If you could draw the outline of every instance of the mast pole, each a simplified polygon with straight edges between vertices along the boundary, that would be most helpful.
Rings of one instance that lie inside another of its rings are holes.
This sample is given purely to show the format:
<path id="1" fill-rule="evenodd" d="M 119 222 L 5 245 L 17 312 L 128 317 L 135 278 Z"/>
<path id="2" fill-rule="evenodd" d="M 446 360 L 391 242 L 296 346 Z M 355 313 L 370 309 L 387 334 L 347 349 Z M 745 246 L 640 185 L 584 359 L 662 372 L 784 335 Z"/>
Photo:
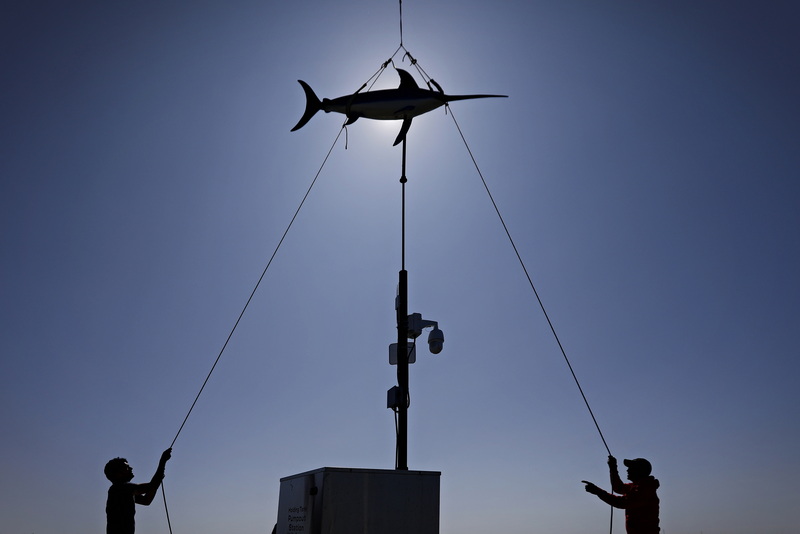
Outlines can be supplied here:
<path id="1" fill-rule="evenodd" d="M 397 451 L 396 470 L 408 470 L 407 460 L 408 450 L 408 401 L 409 397 L 408 326 L 408 296 L 407 273 L 405 269 L 405 186 L 407 181 L 406 174 L 406 136 L 402 143 L 402 172 L 400 180 L 402 192 L 401 214 L 401 269 L 399 273 L 397 315 L 398 342 L 397 347 L 397 375 L 400 398 L 398 409 Z"/>

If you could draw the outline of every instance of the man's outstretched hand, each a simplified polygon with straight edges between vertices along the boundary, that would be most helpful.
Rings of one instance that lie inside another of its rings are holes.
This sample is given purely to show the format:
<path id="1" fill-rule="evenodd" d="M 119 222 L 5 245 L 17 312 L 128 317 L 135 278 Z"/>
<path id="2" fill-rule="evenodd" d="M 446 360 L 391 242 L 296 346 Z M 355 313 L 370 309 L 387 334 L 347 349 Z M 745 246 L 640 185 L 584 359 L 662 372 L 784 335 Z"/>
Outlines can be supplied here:
<path id="1" fill-rule="evenodd" d="M 596 495 L 603 491 L 598 487 L 592 483 L 584 480 L 585 481 L 580 481 L 585 484 L 586 484 L 585 489 L 586 492 Z"/>

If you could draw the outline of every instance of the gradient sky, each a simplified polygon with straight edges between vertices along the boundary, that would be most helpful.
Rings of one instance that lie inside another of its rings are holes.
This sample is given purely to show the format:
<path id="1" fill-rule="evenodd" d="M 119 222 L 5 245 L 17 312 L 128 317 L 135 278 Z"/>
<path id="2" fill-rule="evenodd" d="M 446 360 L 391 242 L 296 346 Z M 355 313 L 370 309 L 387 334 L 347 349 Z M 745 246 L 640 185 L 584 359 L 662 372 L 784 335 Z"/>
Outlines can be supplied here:
<path id="1" fill-rule="evenodd" d="M 451 107 L 548 311 L 613 454 L 649 458 L 660 481 L 664 534 L 800 533 L 799 387 L 800 274 L 800 8 L 796 2 L 690 1 L 406 1 L 403 5 L 403 44 L 447 93 L 502 93 L 510 98 L 453 103 Z M 342 125 L 342 115 L 321 113 L 300 131 L 289 133 L 305 108 L 300 78 L 324 98 L 352 94 L 389 58 L 401 42 L 397 1 L 4 2 L 0 12 L 2 127 L 0 131 L 0 401 L 0 534 L 103 532 L 107 486 L 101 467 L 113 456 L 128 457 L 140 482 L 148 480 L 163 449 L 171 442 L 243 306 Z M 400 259 L 400 147 L 391 147 L 400 123 L 359 120 L 340 139 L 176 443 L 165 482 L 174 533 L 268 533 L 276 521 L 279 478 L 325 466 L 393 469 L 395 434 L 385 391 L 397 382 L 386 346 L 396 340 L 394 302 Z M 606 452 L 450 115 L 439 109 L 415 120 L 408 140 L 407 235 L 410 310 L 440 323 L 447 341 L 438 357 L 421 349 L 410 373 L 409 468 L 441 471 L 441 534 L 608 532 L 608 507 L 583 491 L 582 478 L 607 488 Z M 138 532 L 168 532 L 161 498 L 137 513 Z M 374 88 L 396 87 L 398 76 L 389 67 Z M 624 532 L 619 511 L 614 532 Z"/>

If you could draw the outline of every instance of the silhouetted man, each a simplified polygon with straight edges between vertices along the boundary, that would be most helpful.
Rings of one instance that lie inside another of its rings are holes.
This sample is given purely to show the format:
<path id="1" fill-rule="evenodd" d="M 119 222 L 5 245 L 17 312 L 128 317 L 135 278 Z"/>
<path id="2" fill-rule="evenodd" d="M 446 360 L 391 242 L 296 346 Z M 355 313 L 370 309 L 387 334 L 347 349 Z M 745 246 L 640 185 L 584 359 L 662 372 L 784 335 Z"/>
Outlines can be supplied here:
<path id="1" fill-rule="evenodd" d="M 108 497 L 106 505 L 107 523 L 106 534 L 135 534 L 135 522 L 134 517 L 136 504 L 149 505 L 153 500 L 164 477 L 165 464 L 171 457 L 171 447 L 162 453 L 157 469 L 150 482 L 138 484 L 132 483 L 133 471 L 125 458 L 114 458 L 107 463 L 104 469 L 105 476 L 113 483 L 108 491 Z"/>
<path id="2" fill-rule="evenodd" d="M 659 520 L 659 500 L 656 491 L 661 483 L 651 475 L 652 468 L 650 462 L 642 458 L 637 458 L 632 460 L 624 459 L 624 464 L 627 468 L 627 478 L 632 482 L 623 484 L 618 474 L 616 457 L 608 456 L 608 462 L 612 491 L 620 495 L 611 494 L 586 481 L 581 481 L 586 484 L 585 490 L 597 496 L 603 501 L 611 506 L 625 510 L 625 521 L 627 534 L 656 534 L 660 533 Z"/>

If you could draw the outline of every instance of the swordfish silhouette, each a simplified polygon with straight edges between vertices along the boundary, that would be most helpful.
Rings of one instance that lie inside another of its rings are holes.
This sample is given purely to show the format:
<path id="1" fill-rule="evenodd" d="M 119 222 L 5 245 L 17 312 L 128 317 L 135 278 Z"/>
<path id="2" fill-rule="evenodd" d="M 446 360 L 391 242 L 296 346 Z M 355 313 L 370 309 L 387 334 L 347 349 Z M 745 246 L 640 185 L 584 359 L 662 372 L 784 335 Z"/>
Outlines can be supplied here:
<path id="1" fill-rule="evenodd" d="M 481 94 L 465 95 L 446 95 L 437 84 L 433 82 L 440 91 L 421 89 L 411 75 L 406 70 L 396 69 L 400 77 L 400 84 L 397 89 L 379 90 L 343 96 L 331 100 L 324 98 L 321 102 L 310 86 L 302 80 L 298 80 L 306 95 L 306 108 L 304 114 L 291 131 L 295 131 L 303 127 L 318 111 L 322 110 L 327 113 L 333 111 L 347 115 L 346 125 L 352 124 L 360 117 L 379 120 L 403 120 L 401 129 L 393 144 L 395 146 L 404 140 L 414 117 L 425 113 L 452 101 L 482 98 L 508 97 L 505 95 Z"/>

